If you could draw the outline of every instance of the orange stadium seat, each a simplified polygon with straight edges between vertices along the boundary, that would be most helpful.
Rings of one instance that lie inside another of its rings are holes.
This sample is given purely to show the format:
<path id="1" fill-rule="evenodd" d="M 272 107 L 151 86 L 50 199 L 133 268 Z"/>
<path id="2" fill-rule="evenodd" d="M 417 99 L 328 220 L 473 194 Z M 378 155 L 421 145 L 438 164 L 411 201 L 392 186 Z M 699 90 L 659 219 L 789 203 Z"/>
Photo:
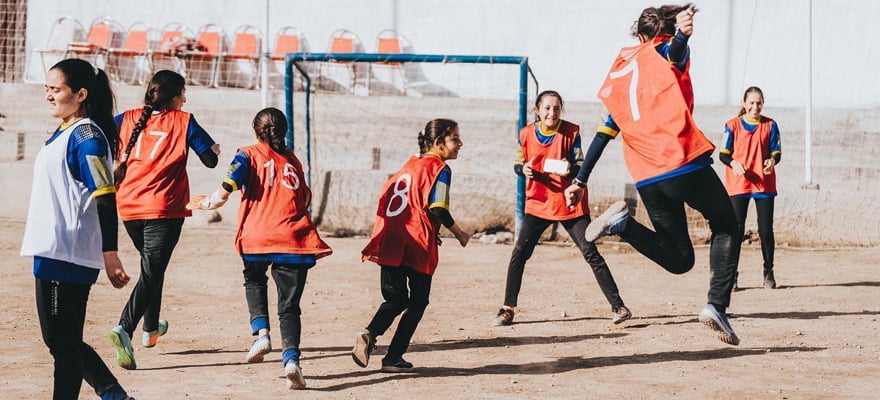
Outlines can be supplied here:
<path id="1" fill-rule="evenodd" d="M 259 81 L 259 65 L 262 42 L 262 34 L 256 27 L 249 25 L 243 25 L 236 29 L 232 47 L 229 52 L 223 54 L 220 66 L 221 77 L 218 82 L 220 86 L 250 88 L 257 88 Z"/>
<path id="2" fill-rule="evenodd" d="M 370 64 L 370 69 L 369 92 L 380 94 L 393 94 L 400 95 L 405 94 L 407 85 L 406 74 L 403 64 L 396 62 L 380 62 Z M 381 32 L 377 35 L 376 42 L 376 53 L 381 54 L 399 54 L 404 52 L 411 53 L 412 49 L 407 39 L 393 30 L 389 29 Z"/>
<path id="3" fill-rule="evenodd" d="M 149 62 L 152 72 L 160 70 L 171 70 L 181 74 L 185 74 L 182 61 L 178 57 L 178 48 L 183 47 L 185 48 L 188 41 L 194 41 L 194 35 L 191 31 L 181 24 L 176 22 L 172 22 L 164 26 L 161 31 L 161 36 L 156 47 L 151 48 L 149 55 Z"/>
<path id="4" fill-rule="evenodd" d="M 318 88 L 329 91 L 356 93 L 360 94 L 363 87 L 366 91 L 369 72 L 368 64 L 352 62 L 342 62 L 331 61 L 320 63 L 318 74 Z M 362 43 L 354 33 L 344 29 L 337 29 L 331 36 L 328 46 L 328 53 L 359 53 L 364 51 Z"/>
<path id="5" fill-rule="evenodd" d="M 226 40 L 226 36 L 223 30 L 217 25 L 210 23 L 202 26 L 199 30 L 195 44 L 191 50 L 189 48 L 179 52 L 178 57 L 182 62 L 187 80 L 189 84 L 217 87 L 220 60 L 227 47 Z"/>
<path id="6" fill-rule="evenodd" d="M 92 23 L 85 41 L 74 41 L 69 43 L 65 54 L 65 58 L 86 58 L 96 66 L 104 68 L 106 63 L 106 56 L 108 49 L 121 42 L 122 34 L 122 28 L 114 21 L 108 17 L 100 17 Z"/>
<path id="7" fill-rule="evenodd" d="M 288 53 L 309 52 L 309 44 L 304 34 L 298 29 L 292 26 L 288 26 L 280 29 L 277 34 L 274 48 L 269 60 L 270 87 L 274 88 L 283 87 L 284 65 L 285 55 Z M 304 83 L 304 79 L 299 71 L 293 70 L 294 90 L 302 90 Z M 308 73 L 313 72 L 310 67 L 311 63 L 304 63 L 300 66 Z"/>
<path id="8" fill-rule="evenodd" d="M 108 74 L 115 79 L 131 84 L 143 84 L 151 69 L 150 62 L 150 52 L 158 43 L 158 31 L 143 22 L 136 22 L 129 27 L 122 48 L 108 48 L 107 67 Z"/>

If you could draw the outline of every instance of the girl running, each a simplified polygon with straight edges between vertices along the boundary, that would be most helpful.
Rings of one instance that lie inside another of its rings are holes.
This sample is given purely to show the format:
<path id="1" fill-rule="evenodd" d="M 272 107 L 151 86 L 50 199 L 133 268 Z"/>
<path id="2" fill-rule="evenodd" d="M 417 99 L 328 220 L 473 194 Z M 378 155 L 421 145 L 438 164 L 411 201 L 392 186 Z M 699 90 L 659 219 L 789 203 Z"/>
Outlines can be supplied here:
<path id="1" fill-rule="evenodd" d="M 653 231 L 631 218 L 625 202 L 618 201 L 589 225 L 585 232 L 586 240 L 593 241 L 604 235 L 618 235 L 640 252 L 671 273 L 681 274 L 691 270 L 695 262 L 693 245 L 688 234 L 685 204 L 700 212 L 708 221 L 712 234 L 710 254 L 711 277 L 707 304 L 698 319 L 719 334 L 719 338 L 726 343 L 737 346 L 739 339 L 728 322 L 726 309 L 729 305 L 740 248 L 736 235 L 738 228 L 735 214 L 722 183 L 711 167 L 714 146 L 697 127 L 692 117 L 693 91 L 689 75 L 689 49 L 687 42 L 693 32 L 693 17 L 696 10 L 691 3 L 683 6 L 669 5 L 644 9 L 633 28 L 633 34 L 641 41 L 639 46 L 622 48 L 598 94 L 609 111 L 609 115 L 594 137 L 576 179 L 565 191 L 569 204 L 574 205 L 585 187 L 593 168 L 610 139 L 622 133 L 624 159 L 655 230 Z M 639 99 L 651 99 L 650 104 L 640 104 Z"/>
<path id="2" fill-rule="evenodd" d="M 719 160 L 729 168 L 725 168 L 726 187 L 738 221 L 738 238 L 743 238 L 749 200 L 754 199 L 757 212 L 758 230 L 763 258 L 764 289 L 776 289 L 776 282 L 773 270 L 774 262 L 775 240 L 773 230 L 774 199 L 777 194 L 775 166 L 781 161 L 781 143 L 779 130 L 775 121 L 761 114 L 764 103 L 764 96 L 760 88 L 752 86 L 744 92 L 742 107 L 738 116 L 726 122 L 723 144 L 719 152 Z M 734 290 L 738 289 L 737 281 L 735 277 Z"/>
<path id="3" fill-rule="evenodd" d="M 304 389 L 306 385 L 300 364 L 301 314 L 300 301 L 302 297 L 309 269 L 316 265 L 316 260 L 331 254 L 332 250 L 320 237 L 308 214 L 311 201 L 311 192 L 305 181 L 302 165 L 296 156 L 285 145 L 287 122 L 284 114 L 276 108 L 266 108 L 257 113 L 252 124 L 258 143 L 238 150 L 221 185 L 210 197 L 198 196 L 187 207 L 194 209 L 212 210 L 224 205 L 233 191 L 240 190 L 242 194 L 235 245 L 243 261 L 245 295 L 248 306 L 252 334 L 257 336 L 247 356 L 247 362 L 260 362 L 271 350 L 270 329 L 268 316 L 267 271 L 271 265 L 278 298 L 278 311 L 282 341 L 282 363 L 289 389 Z"/>
<path id="4" fill-rule="evenodd" d="M 22 256 L 33 256 L 37 311 L 43 340 L 54 359 L 53 399 L 78 399 L 83 378 L 103 400 L 131 399 L 94 349 L 82 340 L 90 289 L 97 280 L 100 270 L 104 269 L 111 284 L 116 288 L 123 288 L 130 281 L 117 254 L 117 232 L 116 193 L 111 173 L 118 135 L 112 119 L 114 96 L 105 72 L 80 59 L 66 59 L 55 64 L 46 75 L 45 90 L 51 116 L 60 120 L 60 124 L 37 155 L 34 163 L 33 184 L 21 252 Z"/>
<path id="5" fill-rule="evenodd" d="M 381 370 L 385 372 L 399 372 L 412 370 L 413 365 L 402 358 L 428 304 L 432 278 L 438 263 L 439 230 L 441 225 L 448 227 L 463 248 L 471 237 L 456 224 L 449 211 L 449 190 L 451 182 L 451 170 L 445 161 L 456 159 L 462 146 L 458 124 L 450 119 L 436 119 L 429 122 L 417 136 L 421 154 L 412 157 L 385 184 L 380 195 L 377 216 L 370 241 L 362 251 L 362 261 L 368 260 L 380 265 L 380 285 L 384 300 L 367 327 L 357 336 L 352 353 L 354 363 L 366 368 L 377 338 L 385 333 L 398 315 L 403 314 L 383 360 Z"/>
<path id="6" fill-rule="evenodd" d="M 516 174 L 527 177 L 525 215 L 509 262 L 504 304 L 493 321 L 493 326 L 512 325 L 526 262 L 531 256 L 543 232 L 554 222 L 560 222 L 591 267 L 597 281 L 612 309 L 612 323 L 618 324 L 630 318 L 632 313 L 624 304 L 609 268 L 594 244 L 584 239 L 584 231 L 590 221 L 588 197 L 585 193 L 573 208 L 567 207 L 563 190 L 571 184 L 573 176 L 571 165 L 579 166 L 582 160 L 579 126 L 561 119 L 564 104 L 560 94 L 555 91 L 544 91 L 538 95 L 535 104 L 536 122 L 526 126 L 520 131 L 518 157 L 514 167 Z"/>
<path id="7" fill-rule="evenodd" d="M 143 317 L 143 330 L 142 345 L 147 348 L 155 346 L 159 337 L 166 333 L 169 326 L 168 321 L 159 319 L 165 273 L 173 251 L 178 241 L 185 217 L 191 216 L 191 212 L 185 208 L 189 197 L 189 185 L 186 166 L 189 149 L 193 150 L 207 168 L 214 168 L 218 163 L 219 146 L 196 121 L 193 115 L 181 110 L 186 98 L 184 77 L 172 71 L 160 70 L 154 75 L 147 86 L 143 107 L 129 110 L 115 117 L 120 134 L 119 148 L 123 149 L 115 175 L 117 187 L 119 213 L 127 232 L 141 256 L 141 275 L 120 315 L 119 325 L 111 330 L 109 337 L 116 351 L 117 363 L 125 369 L 137 369 L 130 340 L 137 324 Z"/>

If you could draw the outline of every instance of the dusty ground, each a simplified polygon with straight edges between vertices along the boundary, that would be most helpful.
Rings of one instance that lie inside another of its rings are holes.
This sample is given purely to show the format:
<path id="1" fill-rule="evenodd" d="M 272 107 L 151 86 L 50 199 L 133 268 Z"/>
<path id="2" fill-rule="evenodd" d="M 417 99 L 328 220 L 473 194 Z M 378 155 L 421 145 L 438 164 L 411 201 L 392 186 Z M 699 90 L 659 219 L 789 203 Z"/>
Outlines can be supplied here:
<path id="1" fill-rule="evenodd" d="M 302 363 L 309 389 L 294 393 L 286 390 L 277 348 L 261 365 L 243 362 L 251 341 L 238 258 L 232 250 L 232 231 L 228 225 L 204 227 L 194 221 L 187 224 L 166 278 L 163 318 L 170 320 L 170 331 L 154 349 L 134 348 L 139 370 L 127 371 L 117 366 L 107 336 L 132 288 L 114 290 L 103 275 L 92 291 L 85 334 L 130 393 L 139 399 L 264 399 L 288 397 L 317 399 L 456 398 L 564 398 L 641 399 L 647 398 L 876 399 L 880 390 L 880 286 L 878 249 L 826 251 L 780 249 L 777 253 L 778 290 L 761 289 L 760 250 L 747 247 L 741 261 L 741 285 L 747 289 L 733 294 L 732 323 L 742 341 L 739 347 L 725 345 L 695 319 L 705 300 L 708 279 L 707 248 L 698 248 L 698 265 L 688 274 L 675 277 L 623 246 L 609 243 L 600 247 L 611 266 L 626 303 L 634 310 L 635 318 L 619 326 L 610 325 L 610 312 L 593 278 L 572 247 L 540 245 L 527 268 L 516 325 L 496 328 L 488 324 L 500 304 L 510 246 L 475 243 L 462 249 L 450 240 L 441 248 L 441 264 L 434 281 L 432 300 L 406 357 L 418 367 L 412 374 L 386 374 L 378 371 L 379 355 L 366 370 L 356 367 L 349 355 L 355 334 L 366 324 L 380 301 L 377 267 L 358 262 L 364 238 L 326 238 L 336 252 L 312 270 L 303 303 Z M 0 272 L 0 295 L 4 310 L 0 317 L 2 399 L 50 398 L 52 359 L 41 340 L 35 309 L 30 259 L 18 256 L 23 223 L 4 219 L 0 224 L 0 253 L 8 260 Z M 134 279 L 138 273 L 137 258 L 127 237 L 121 237 L 122 257 Z M 95 398 L 86 385 L 80 398 Z M 381 353 L 391 334 L 379 339 Z"/>

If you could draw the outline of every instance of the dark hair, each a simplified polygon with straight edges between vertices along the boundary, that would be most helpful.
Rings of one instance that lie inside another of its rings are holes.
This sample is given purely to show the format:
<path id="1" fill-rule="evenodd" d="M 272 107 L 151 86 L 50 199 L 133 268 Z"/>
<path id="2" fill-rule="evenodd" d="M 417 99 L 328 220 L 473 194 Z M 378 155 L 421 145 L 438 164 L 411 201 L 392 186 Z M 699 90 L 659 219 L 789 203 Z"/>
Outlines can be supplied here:
<path id="1" fill-rule="evenodd" d="M 420 150 L 420 154 L 425 154 L 433 145 L 437 140 L 445 140 L 445 138 L 453 133 L 458 126 L 457 122 L 453 120 L 440 118 L 429 121 L 423 130 L 418 133 L 418 141 Z"/>
<path id="2" fill-rule="evenodd" d="M 268 107 L 259 111 L 254 118 L 252 124 L 255 133 L 259 141 L 268 144 L 271 149 L 277 153 L 286 155 L 293 154 L 286 144 L 286 136 L 288 128 L 286 117 L 283 112 L 276 108 Z"/>
<path id="3" fill-rule="evenodd" d="M 676 16 L 681 12 L 693 6 L 693 3 L 688 3 L 684 5 L 664 5 L 658 8 L 650 7 L 643 10 L 639 18 L 632 25 L 631 32 L 634 37 L 638 37 L 642 35 L 648 39 L 652 39 L 658 35 L 663 34 L 674 35 L 676 30 Z M 694 12 L 698 11 L 695 7 Z"/>
<path id="4" fill-rule="evenodd" d="M 559 101 L 560 107 L 564 109 L 564 102 L 561 96 L 557 91 L 551 90 L 546 90 L 540 93 L 539 93 L 535 101 L 535 108 L 540 107 L 541 102 L 545 96 L 551 96 L 556 97 Z M 538 121 L 540 117 L 536 116 L 536 121 Z"/>
<path id="5" fill-rule="evenodd" d="M 757 93 L 761 96 L 763 101 L 764 95 L 762 91 L 759 87 L 755 86 L 750 86 L 752 87 L 747 88 L 744 93 L 743 96 L 743 102 L 745 102 L 747 97 L 751 93 Z M 738 115 L 739 116 L 745 115 L 746 112 L 745 107 L 741 107 L 741 108 Z"/>
<path id="6" fill-rule="evenodd" d="M 154 74 L 147 86 L 144 97 L 144 103 L 143 112 L 133 128 L 131 135 L 119 161 L 119 164 L 114 173 L 114 177 L 116 184 L 120 183 L 124 179 L 127 169 L 127 160 L 138 138 L 152 114 L 153 110 L 165 109 L 172 105 L 173 99 L 181 94 L 185 87 L 185 79 L 179 74 L 173 71 L 167 70 L 160 70 Z"/>
<path id="7" fill-rule="evenodd" d="M 49 70 L 58 70 L 64 77 L 65 84 L 70 87 L 73 93 L 86 88 L 87 96 L 77 112 L 78 116 L 87 117 L 94 121 L 103 132 L 108 142 L 113 159 L 117 157 L 118 153 L 119 134 L 113 118 L 115 99 L 108 77 L 102 69 L 97 69 L 90 63 L 81 59 L 65 59 L 52 66 Z"/>

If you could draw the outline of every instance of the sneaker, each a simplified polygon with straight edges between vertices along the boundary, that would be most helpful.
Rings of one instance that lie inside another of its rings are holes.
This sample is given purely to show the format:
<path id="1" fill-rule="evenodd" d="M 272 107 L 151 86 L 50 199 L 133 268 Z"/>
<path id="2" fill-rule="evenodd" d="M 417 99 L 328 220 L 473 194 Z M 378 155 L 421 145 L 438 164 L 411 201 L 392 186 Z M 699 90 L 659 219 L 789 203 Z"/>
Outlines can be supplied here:
<path id="1" fill-rule="evenodd" d="M 410 372 L 413 368 L 413 364 L 408 362 L 401 358 L 396 359 L 398 360 L 393 360 L 389 361 L 383 360 L 381 370 L 383 372 Z"/>
<path id="2" fill-rule="evenodd" d="M 295 390 L 301 390 L 306 388 L 306 383 L 303 375 L 302 370 L 297 360 L 290 360 L 285 364 L 284 368 L 285 372 L 286 381 L 288 389 Z"/>
<path id="3" fill-rule="evenodd" d="M 591 242 L 596 240 L 601 237 L 611 235 L 617 235 L 623 232 L 629 217 L 629 211 L 625 201 L 617 201 L 610 206 L 606 211 L 589 224 L 585 231 L 585 240 Z"/>
<path id="4" fill-rule="evenodd" d="M 613 324 L 619 324 L 631 318 L 632 314 L 630 310 L 625 306 L 621 306 L 613 312 L 612 320 Z"/>
<path id="5" fill-rule="evenodd" d="M 160 336 L 163 336 L 167 333 L 169 325 L 167 320 L 160 320 L 158 324 L 158 329 L 154 331 L 148 332 L 143 332 L 142 343 L 143 347 L 150 348 L 154 347 L 157 343 Z"/>
<path id="6" fill-rule="evenodd" d="M 363 368 L 367 367 L 371 353 L 375 348 L 375 340 L 368 330 L 363 330 L 357 337 L 351 354 L 354 361 L 357 365 Z"/>
<path id="7" fill-rule="evenodd" d="M 765 289 L 776 289 L 777 285 L 775 279 L 773 270 L 769 270 L 764 272 L 764 281 L 763 285 Z"/>
<path id="8" fill-rule="evenodd" d="M 116 352 L 117 362 L 118 365 L 125 369 L 132 370 L 137 368 L 129 336 L 122 326 L 117 326 L 112 329 L 108 336 Z"/>
<path id="9" fill-rule="evenodd" d="M 708 303 L 699 316 L 699 321 L 714 331 L 718 332 L 718 338 L 722 341 L 728 344 L 735 345 L 739 345 L 739 339 L 728 322 L 727 313 L 722 313 L 717 311 L 714 305 Z"/>
<path id="10" fill-rule="evenodd" d="M 265 334 L 260 336 L 254 341 L 250 350 L 247 355 L 246 361 L 249 363 L 255 363 L 262 362 L 266 354 L 270 353 L 272 349 L 271 344 L 271 340 L 269 334 Z"/>
<path id="11" fill-rule="evenodd" d="M 515 314 L 514 310 L 506 308 L 501 308 L 491 323 L 495 326 L 507 326 L 512 325 L 514 318 Z"/>

